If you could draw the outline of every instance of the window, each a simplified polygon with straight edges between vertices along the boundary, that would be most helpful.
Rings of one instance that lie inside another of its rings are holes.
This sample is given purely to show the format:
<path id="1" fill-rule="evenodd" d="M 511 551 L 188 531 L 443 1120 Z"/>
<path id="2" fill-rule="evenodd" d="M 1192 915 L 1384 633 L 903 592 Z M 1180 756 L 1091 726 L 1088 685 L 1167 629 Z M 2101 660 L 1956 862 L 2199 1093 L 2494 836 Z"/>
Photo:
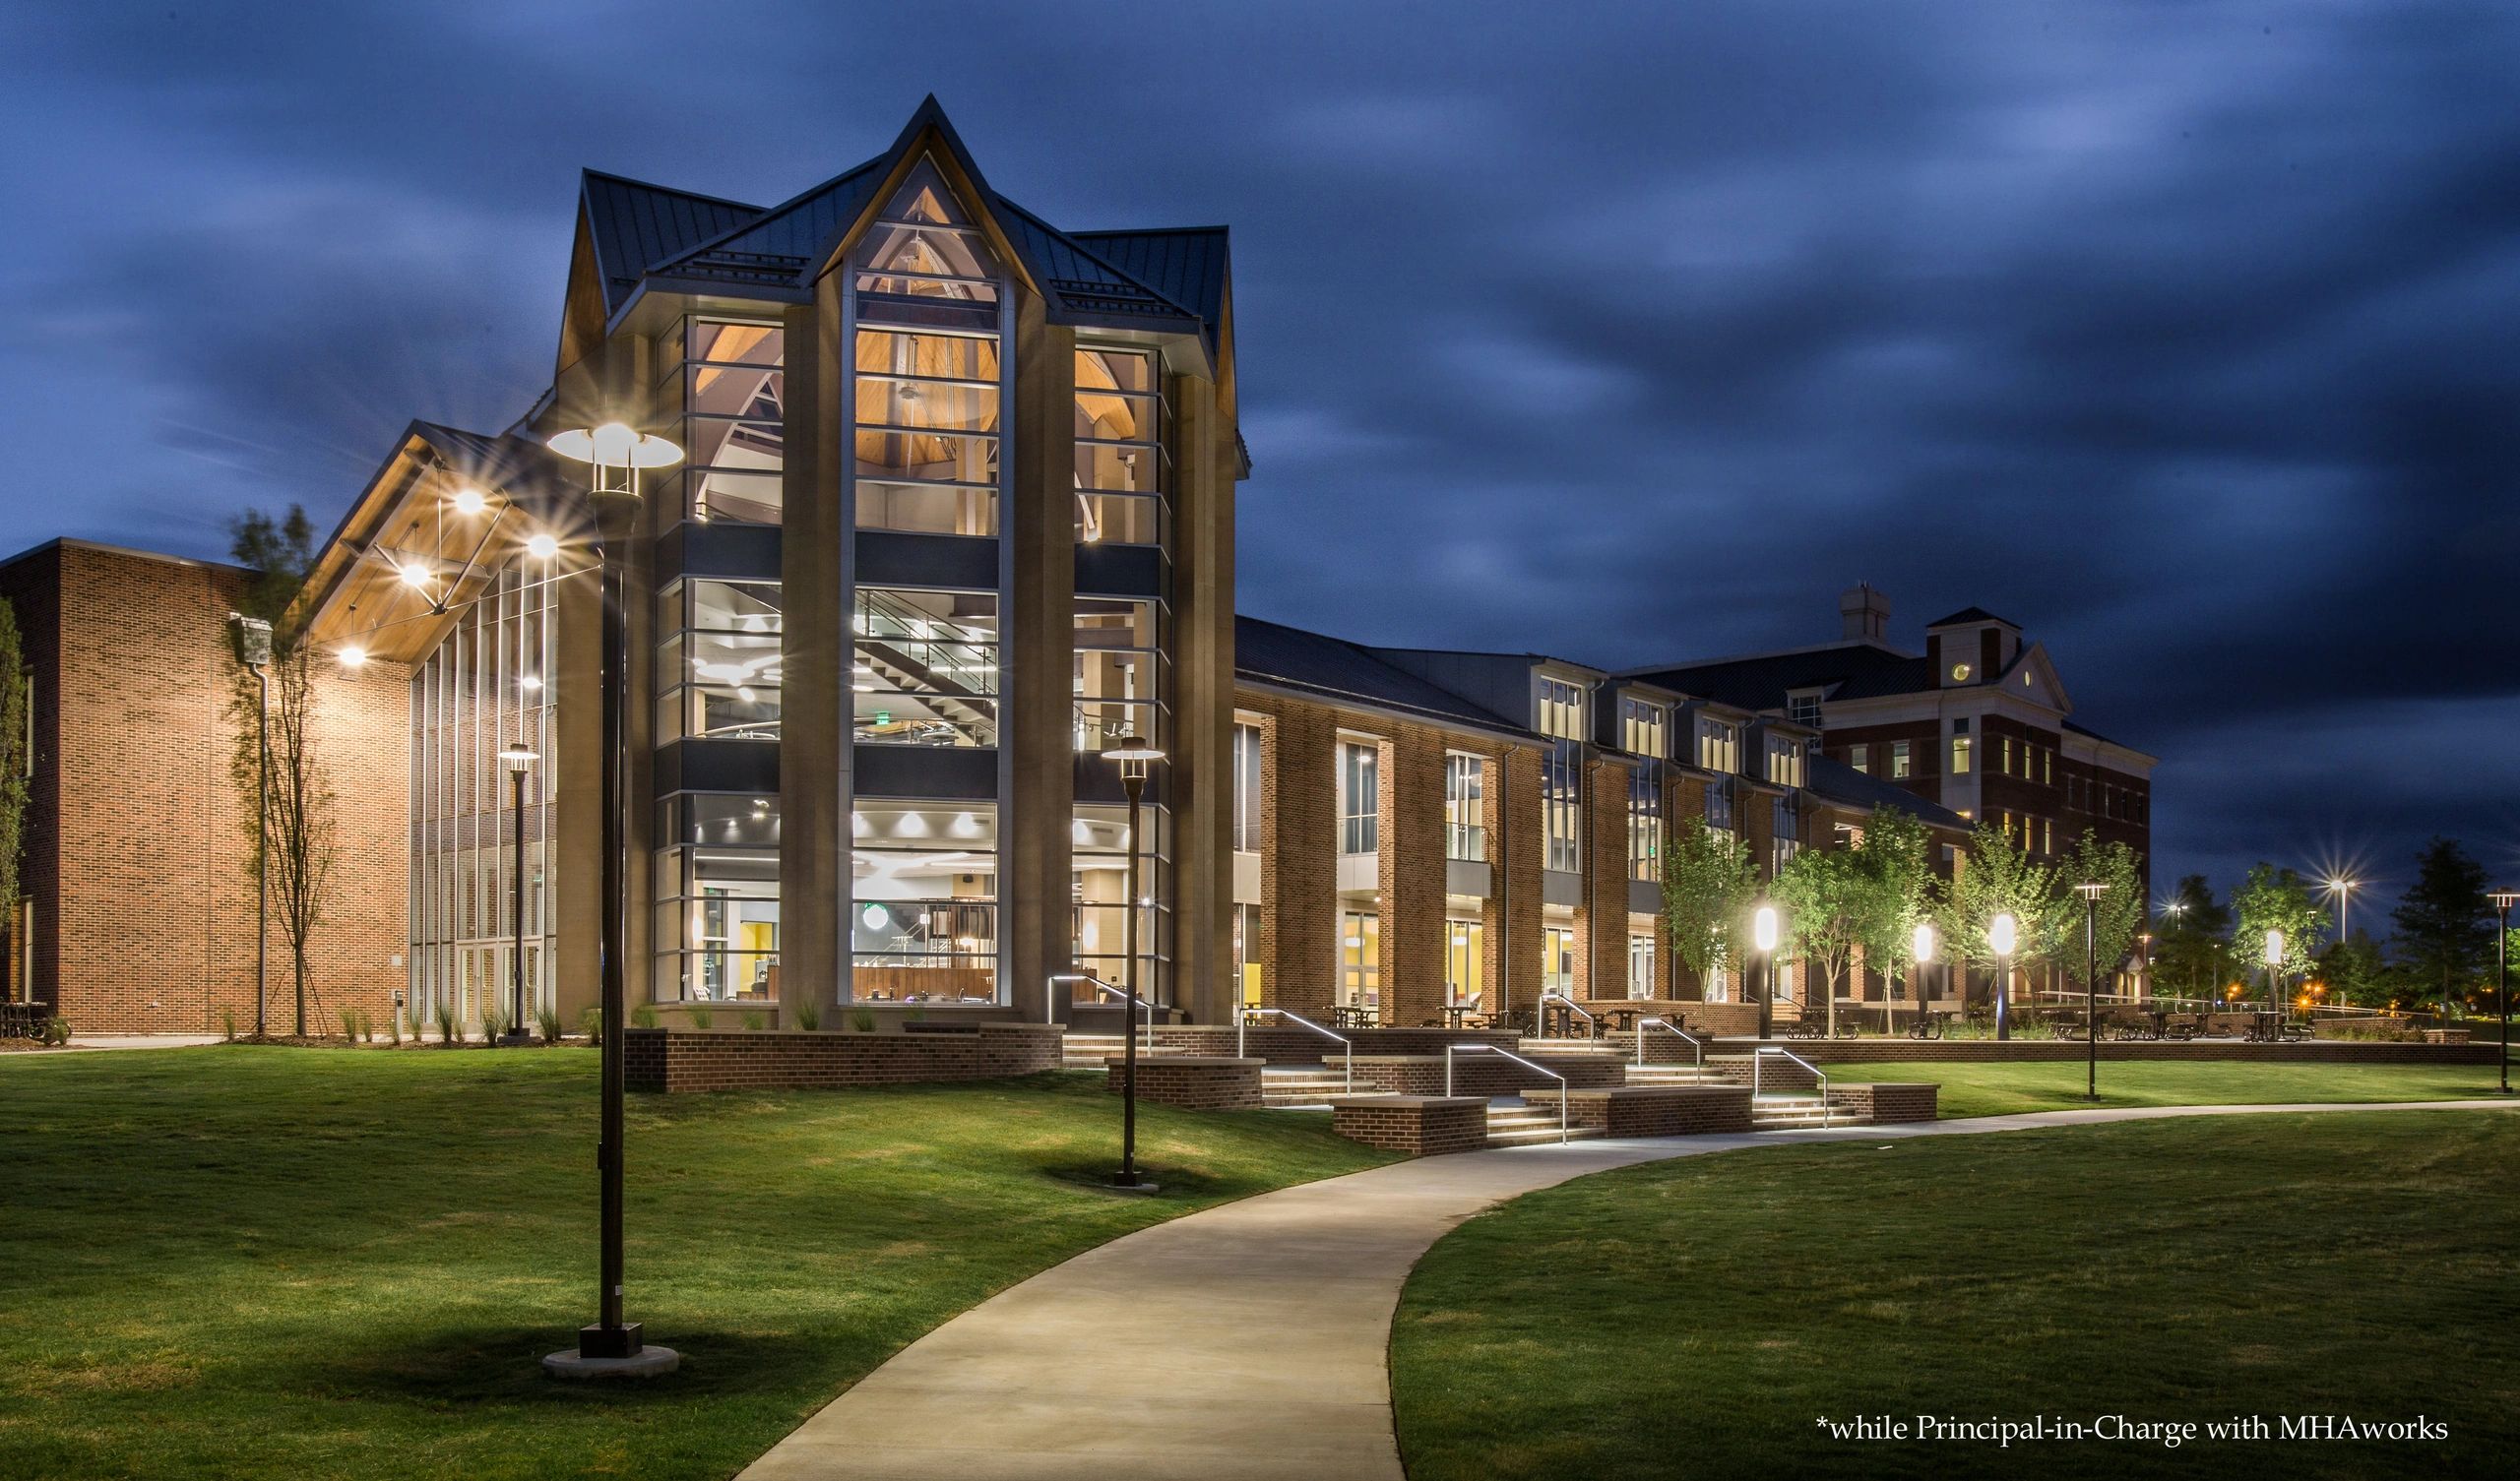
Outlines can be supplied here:
<path id="1" fill-rule="evenodd" d="M 1804 785 L 1803 744 L 1798 740 L 1785 737 L 1771 736 L 1767 742 L 1767 779 L 1774 784 L 1796 787 Z"/>
<path id="2" fill-rule="evenodd" d="M 1822 692 L 1818 690 L 1805 690 L 1790 694 L 1788 700 L 1788 717 L 1797 724 L 1817 727 L 1821 724 L 1822 705 Z"/>
<path id="3" fill-rule="evenodd" d="M 1619 702 L 1620 749 L 1637 757 L 1661 760 L 1668 756 L 1667 711 L 1663 706 L 1623 696 Z"/>
<path id="4" fill-rule="evenodd" d="M 1998 737 L 1997 768 L 1999 774 L 2011 775 L 2013 769 L 2013 743 L 2010 736 Z"/>
<path id="5" fill-rule="evenodd" d="M 1070 853 L 1072 908 L 1071 956 L 1080 969 L 1112 983 L 1122 982 L 1128 967 L 1127 935 L 1130 914 L 1127 892 L 1128 832 L 1126 807 L 1117 805 L 1078 804 L 1072 814 Z M 1171 921 L 1166 885 L 1169 853 L 1168 812 L 1150 806 L 1140 811 L 1145 839 L 1140 855 L 1139 900 L 1137 905 L 1139 984 L 1150 1000 L 1167 1002 Z M 1076 1001 L 1106 1001 L 1088 984 L 1079 984 Z"/>
<path id="6" fill-rule="evenodd" d="M 1340 748 L 1339 795 L 1342 854 L 1368 854 L 1378 851 L 1379 769 L 1379 746 L 1368 742 L 1342 741 Z"/>
<path id="7" fill-rule="evenodd" d="M 1870 753 L 1868 744 L 1857 744 L 1850 747 L 1848 758 L 1850 766 L 1859 773 L 1869 773 L 1869 765 Z"/>
<path id="8" fill-rule="evenodd" d="M 659 689 L 655 741 L 661 745 L 687 738 L 777 741 L 780 731 L 784 617 L 780 585 L 694 580 L 672 582 L 659 596 L 656 628 L 660 639 L 657 677 Z"/>
<path id="9" fill-rule="evenodd" d="M 1798 810 L 1791 793 L 1774 798 L 1772 805 L 1772 850 L 1771 873 L 1784 867 L 1798 850 L 1800 841 Z"/>
<path id="10" fill-rule="evenodd" d="M 1480 919 L 1456 918 L 1447 921 L 1446 992 L 1448 1006 L 1477 1011 L 1483 1006 L 1484 955 L 1484 925 Z"/>
<path id="11" fill-rule="evenodd" d="M 1732 801 L 1729 785 L 1725 780 L 1719 778 L 1708 785 L 1705 795 L 1705 822 L 1711 830 L 1729 833 L 1733 829 Z"/>
<path id="12" fill-rule="evenodd" d="M 1136 734 L 1161 747 L 1165 742 L 1166 668 L 1159 632 L 1162 609 L 1153 602 L 1080 596 L 1076 599 L 1073 622 L 1074 748 L 1080 753 L 1102 751 L 1123 735 Z"/>
<path id="13" fill-rule="evenodd" d="M 857 744 L 895 744 L 939 747 L 984 747 L 996 744 L 996 696 L 998 681 L 997 596 L 991 592 L 962 592 L 860 586 L 855 588 L 851 619 L 854 646 L 852 741 Z"/>
<path id="14" fill-rule="evenodd" d="M 2053 786 L 2053 764 L 2055 753 L 2051 746 L 2041 750 L 2041 780 L 2044 785 Z"/>
<path id="15" fill-rule="evenodd" d="M 1544 736 L 1579 741 L 1586 737 L 1584 688 L 1568 681 L 1544 676 L 1539 681 L 1539 731 Z"/>
<path id="16" fill-rule="evenodd" d="M 780 947 L 779 812 L 777 797 L 686 792 L 659 803 L 655 867 L 657 997 L 705 1002 L 761 1001 L 777 997 Z"/>
<path id="17" fill-rule="evenodd" d="M 1894 779 L 1906 779 L 1912 775 L 1911 742 L 1904 740 L 1890 742 L 1890 776 Z"/>
<path id="18" fill-rule="evenodd" d="M 1649 932 L 1630 932 L 1627 945 L 1627 995 L 1631 1000 L 1655 998 L 1655 937 Z"/>
<path id="19" fill-rule="evenodd" d="M 1572 962 L 1574 951 L 1575 933 L 1571 926 L 1550 924 L 1544 926 L 1543 991 L 1573 997 L 1574 977 Z"/>
<path id="20" fill-rule="evenodd" d="M 1379 915 L 1373 912 L 1346 911 L 1341 916 L 1341 974 L 1338 989 L 1338 1006 L 1360 1010 L 1379 1018 Z"/>
<path id="21" fill-rule="evenodd" d="M 1152 352 L 1094 346 L 1075 351 L 1075 485 L 1077 492 L 1077 539 L 1082 543 L 1162 544 L 1165 537 L 1162 495 L 1167 480 L 1160 428 L 1163 409 L 1157 361 Z"/>
<path id="22" fill-rule="evenodd" d="M 2041 819 L 2041 824 L 2043 840 L 2042 851 L 2050 854 L 2054 852 L 2053 819 Z"/>
<path id="23" fill-rule="evenodd" d="M 1487 858 L 1484 823 L 1484 758 L 1457 752 L 1446 755 L 1445 808 L 1446 858 L 1471 862 L 1484 862 Z"/>
<path id="24" fill-rule="evenodd" d="M 1240 986 L 1240 997 L 1244 1008 L 1262 1007 L 1265 996 L 1264 969 L 1261 959 L 1262 925 L 1259 905 L 1241 902 L 1233 907 L 1231 917 L 1231 943 L 1236 981 Z"/>
<path id="25" fill-rule="evenodd" d="M 998 527 L 1005 405 L 1000 343 L 1005 330 L 998 265 L 930 161 L 921 158 L 870 228 L 855 255 L 850 282 L 857 324 L 851 366 L 850 463 L 855 522 L 858 527 L 979 536 L 994 535 Z"/>
<path id="26" fill-rule="evenodd" d="M 1698 725 L 1698 766 L 1703 770 L 1721 774 L 1732 774 L 1737 771 L 1737 730 L 1732 724 L 1709 718 L 1701 718 Z"/>
<path id="27" fill-rule="evenodd" d="M 1969 732 L 1970 721 L 1964 717 L 1954 720 L 1951 742 L 1951 759 L 1949 772 L 1953 775 L 1968 774 L 1972 770 L 1972 749 L 1973 739 Z"/>
<path id="28" fill-rule="evenodd" d="M 1661 851 L 1665 826 L 1661 763 L 1641 762 L 1629 778 L 1627 816 L 1627 848 L 1630 879 L 1658 883 L 1662 877 Z"/>
<path id="29" fill-rule="evenodd" d="M 680 473 L 692 518 L 777 525 L 782 519 L 784 452 L 784 330 L 775 325 L 692 317 L 664 343 L 667 373 L 680 381 L 686 466 Z"/>
<path id="30" fill-rule="evenodd" d="M 1574 873 L 1582 872 L 1583 822 L 1581 804 L 1581 744 L 1569 738 L 1554 740 L 1544 758 L 1543 776 L 1545 845 L 1544 866 L 1551 870 Z"/>
<path id="31" fill-rule="evenodd" d="M 1231 741 L 1232 794 L 1232 849 L 1239 852 L 1257 852 L 1261 846 L 1262 793 L 1262 732 L 1260 726 L 1236 722 L 1233 727 Z"/>

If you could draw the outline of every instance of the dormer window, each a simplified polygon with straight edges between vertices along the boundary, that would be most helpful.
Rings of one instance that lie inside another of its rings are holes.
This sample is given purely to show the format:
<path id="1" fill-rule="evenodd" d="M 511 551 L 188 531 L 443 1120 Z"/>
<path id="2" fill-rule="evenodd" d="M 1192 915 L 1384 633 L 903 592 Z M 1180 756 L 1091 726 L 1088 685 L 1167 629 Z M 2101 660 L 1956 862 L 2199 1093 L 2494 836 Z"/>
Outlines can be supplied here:
<path id="1" fill-rule="evenodd" d="M 1767 779 L 1772 783 L 1785 786 L 1797 787 L 1804 785 L 1803 746 L 1799 740 L 1782 737 L 1770 737 L 1768 744 Z"/>
<path id="2" fill-rule="evenodd" d="M 1654 760 L 1664 760 L 1668 754 L 1666 710 L 1664 707 L 1647 701 L 1623 697 L 1619 701 L 1619 748 L 1631 755 Z"/>
<path id="3" fill-rule="evenodd" d="M 1796 724 L 1817 727 L 1821 724 L 1822 690 L 1813 689 L 1795 692 L 1788 696 L 1788 716 Z"/>
<path id="4" fill-rule="evenodd" d="M 1734 725 L 1711 718 L 1701 718 L 1698 727 L 1697 761 L 1701 770 L 1729 775 L 1738 770 L 1737 735 Z"/>

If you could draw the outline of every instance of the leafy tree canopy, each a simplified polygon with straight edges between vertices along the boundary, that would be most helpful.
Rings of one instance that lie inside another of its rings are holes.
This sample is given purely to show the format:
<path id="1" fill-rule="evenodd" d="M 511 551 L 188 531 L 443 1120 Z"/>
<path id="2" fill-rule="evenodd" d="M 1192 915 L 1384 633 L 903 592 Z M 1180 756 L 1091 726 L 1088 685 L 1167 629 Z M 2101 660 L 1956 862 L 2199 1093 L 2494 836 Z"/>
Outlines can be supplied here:
<path id="1" fill-rule="evenodd" d="M 2417 880 L 2403 895 L 2391 917 L 2396 928 L 2391 942 L 2402 964 L 2429 991 L 2446 1000 L 2481 980 L 2490 971 L 2495 928 L 2486 869 L 2454 840 L 2436 835 L 2420 855 Z"/>
<path id="2" fill-rule="evenodd" d="M 1755 863 L 1745 842 L 1734 833 L 1681 824 L 1674 827 L 1665 849 L 1665 912 L 1674 953 L 1702 980 L 1732 959 L 1759 887 Z"/>

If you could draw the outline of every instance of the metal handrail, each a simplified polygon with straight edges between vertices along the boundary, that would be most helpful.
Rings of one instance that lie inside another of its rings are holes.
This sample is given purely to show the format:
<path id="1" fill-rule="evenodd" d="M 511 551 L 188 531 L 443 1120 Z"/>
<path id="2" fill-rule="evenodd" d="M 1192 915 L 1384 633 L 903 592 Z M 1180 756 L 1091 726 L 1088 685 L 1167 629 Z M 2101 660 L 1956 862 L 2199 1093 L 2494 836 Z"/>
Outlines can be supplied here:
<path id="1" fill-rule="evenodd" d="M 1778 1046 L 1762 1046 L 1755 1052 L 1753 1066 L 1753 1100 L 1757 1099 L 1760 1093 L 1761 1074 L 1764 1056 L 1775 1055 L 1791 1060 L 1811 1073 L 1816 1079 L 1824 1129 L 1831 1129 L 1831 1110 L 1827 1095 L 1827 1076 L 1815 1065 Z"/>
<path id="2" fill-rule="evenodd" d="M 1290 1019 L 1342 1044 L 1345 1050 L 1346 1093 L 1354 1095 L 1353 1067 L 1353 1041 L 1338 1033 L 1289 1011 L 1272 1008 L 1246 1008 L 1237 1015 L 1237 1058 L 1245 1057 L 1246 1030 L 1250 1017 L 1273 1016 Z"/>
<path id="3" fill-rule="evenodd" d="M 1568 1083 L 1565 1077 L 1495 1045 L 1486 1043 L 1462 1043 L 1445 1045 L 1445 1093 L 1448 1098 L 1453 1095 L 1453 1069 L 1455 1052 L 1460 1050 L 1493 1052 L 1560 1081 L 1560 1137 L 1562 1145 L 1568 1142 Z"/>
<path id="4" fill-rule="evenodd" d="M 1645 1066 L 1644 1046 L 1646 1027 L 1658 1026 L 1681 1038 L 1694 1049 L 1697 1068 L 1703 1069 L 1705 1061 L 1705 1046 L 1695 1036 L 1660 1018 L 1639 1018 L 1636 1030 L 1636 1065 L 1640 1068 Z"/>
<path id="5" fill-rule="evenodd" d="M 1536 1027 L 1544 1030 L 1536 1036 L 1546 1038 L 1544 1006 L 1552 1000 L 1564 1004 L 1571 1012 L 1593 1023 L 1599 1023 L 1599 1018 L 1584 1009 L 1570 997 L 1562 993 L 1550 991 L 1542 993 L 1537 1001 L 1537 1007 L 1542 1010 Z"/>
<path id="6" fill-rule="evenodd" d="M 1050 980 L 1054 983 L 1062 981 L 1081 981 L 1091 985 L 1106 996 L 1120 998 L 1125 1003 L 1134 1002 L 1141 1008 L 1144 1018 L 1144 1032 L 1140 1041 L 1147 1053 L 1151 1054 L 1154 1048 L 1152 1037 L 1152 1014 L 1154 1005 L 1151 1000 L 1124 988 L 1106 982 L 1091 973 L 1080 972 L 1053 974 Z M 1126 1016 L 1124 1008 L 1124 1036 L 1126 1032 Z"/>

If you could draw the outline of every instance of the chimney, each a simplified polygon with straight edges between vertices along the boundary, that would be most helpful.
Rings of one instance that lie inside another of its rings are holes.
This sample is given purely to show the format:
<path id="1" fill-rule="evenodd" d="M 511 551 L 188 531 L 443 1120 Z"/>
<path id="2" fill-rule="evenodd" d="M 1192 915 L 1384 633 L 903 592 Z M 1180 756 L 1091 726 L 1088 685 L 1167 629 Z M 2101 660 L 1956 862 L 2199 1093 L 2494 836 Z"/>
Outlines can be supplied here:
<path id="1" fill-rule="evenodd" d="M 1890 604 L 1886 596 L 1866 584 L 1859 584 L 1841 594 L 1842 637 L 1847 640 L 1886 643 Z"/>

